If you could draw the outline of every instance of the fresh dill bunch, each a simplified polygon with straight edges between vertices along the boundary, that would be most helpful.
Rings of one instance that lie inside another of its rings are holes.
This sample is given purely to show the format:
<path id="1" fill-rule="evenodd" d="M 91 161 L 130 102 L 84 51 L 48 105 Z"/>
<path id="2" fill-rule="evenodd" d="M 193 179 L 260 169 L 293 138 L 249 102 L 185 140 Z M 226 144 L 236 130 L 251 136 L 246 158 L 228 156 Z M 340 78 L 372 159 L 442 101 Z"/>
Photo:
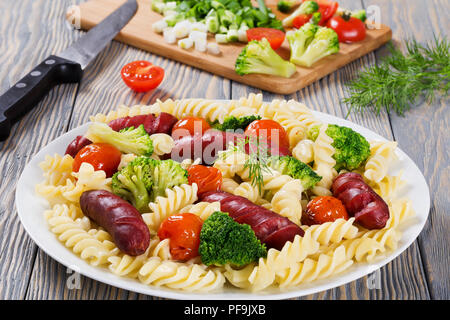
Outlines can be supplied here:
<path id="1" fill-rule="evenodd" d="M 424 45 L 419 43 L 414 39 L 405 41 L 406 50 L 405 54 L 390 43 L 388 45 L 390 55 L 382 60 L 380 64 L 367 68 L 360 73 L 357 78 L 350 82 L 347 86 L 348 97 L 341 100 L 350 107 L 347 116 L 353 111 L 361 112 L 367 109 L 372 109 L 378 116 L 383 108 L 389 113 L 392 109 L 400 116 L 423 96 L 427 104 L 432 104 L 438 94 L 444 98 L 448 97 L 449 87 L 450 65 L 449 49 L 450 44 L 446 38 L 440 39 L 435 36 L 433 41 Z"/>

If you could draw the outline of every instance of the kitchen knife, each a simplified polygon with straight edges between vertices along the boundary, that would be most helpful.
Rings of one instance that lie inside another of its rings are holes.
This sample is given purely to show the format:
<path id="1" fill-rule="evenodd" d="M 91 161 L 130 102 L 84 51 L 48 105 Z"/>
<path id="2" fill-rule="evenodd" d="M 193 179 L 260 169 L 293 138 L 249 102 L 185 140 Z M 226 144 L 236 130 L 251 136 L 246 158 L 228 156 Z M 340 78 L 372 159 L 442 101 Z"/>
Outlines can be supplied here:
<path id="1" fill-rule="evenodd" d="M 71 46 L 59 54 L 50 56 L 47 58 L 0 97 L 0 141 L 6 140 L 10 133 L 12 124 L 17 121 L 30 110 L 56 85 L 64 83 L 70 83 L 79 82 L 82 77 L 83 71 L 88 65 L 106 46 L 120 31 L 129 21 L 133 17 L 137 10 L 137 4 L 136 0 L 129 0 L 121 6 L 79 39 Z"/>

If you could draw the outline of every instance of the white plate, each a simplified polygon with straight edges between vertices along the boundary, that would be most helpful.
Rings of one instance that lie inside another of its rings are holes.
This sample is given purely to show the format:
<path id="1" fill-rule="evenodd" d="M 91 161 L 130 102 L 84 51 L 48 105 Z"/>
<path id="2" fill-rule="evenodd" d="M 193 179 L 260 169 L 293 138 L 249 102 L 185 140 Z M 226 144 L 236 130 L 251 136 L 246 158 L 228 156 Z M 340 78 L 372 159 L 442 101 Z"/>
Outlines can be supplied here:
<path id="1" fill-rule="evenodd" d="M 412 244 L 423 228 L 429 214 L 430 204 L 429 190 L 424 177 L 412 160 L 401 149 L 396 150 L 399 160 L 390 173 L 395 174 L 402 170 L 404 171 L 403 177 L 408 183 L 400 196 L 405 196 L 411 199 L 416 213 L 416 218 L 402 229 L 402 236 L 398 248 L 374 263 L 356 263 L 344 273 L 297 287 L 284 290 L 276 288 L 259 293 L 252 293 L 227 286 L 223 291 L 212 293 L 190 293 L 142 284 L 136 280 L 117 276 L 112 273 L 106 268 L 95 267 L 90 265 L 80 258 L 58 241 L 54 234 L 49 230 L 43 215 L 44 210 L 48 208 L 47 202 L 35 194 L 35 185 L 42 181 L 42 172 L 38 165 L 43 161 L 46 155 L 63 154 L 68 144 L 78 135 L 83 135 L 87 130 L 89 124 L 85 124 L 59 137 L 37 153 L 24 169 L 18 182 L 16 190 L 16 204 L 19 217 L 26 231 L 38 246 L 50 256 L 67 267 L 88 277 L 116 287 L 149 295 L 175 299 L 275 299 L 283 299 L 307 295 L 340 286 L 372 273 L 395 258 Z M 386 139 L 367 129 L 348 121 L 333 116 L 318 112 L 313 112 L 317 117 L 326 122 L 350 127 L 362 134 L 368 139 L 386 141 Z"/>

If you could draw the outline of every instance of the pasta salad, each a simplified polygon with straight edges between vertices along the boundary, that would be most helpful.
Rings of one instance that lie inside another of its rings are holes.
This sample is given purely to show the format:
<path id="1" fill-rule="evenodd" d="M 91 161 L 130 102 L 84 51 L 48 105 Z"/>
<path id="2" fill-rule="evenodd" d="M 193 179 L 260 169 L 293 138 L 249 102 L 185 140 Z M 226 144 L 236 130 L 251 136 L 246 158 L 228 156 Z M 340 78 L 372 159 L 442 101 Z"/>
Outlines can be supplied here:
<path id="1" fill-rule="evenodd" d="M 116 111 L 92 116 L 90 125 L 85 135 L 76 137 L 67 147 L 65 154 L 48 155 L 40 165 L 44 180 L 36 186 L 36 192 L 48 201 L 50 208 L 43 213 L 50 229 L 65 246 L 92 265 L 108 269 L 116 275 L 134 278 L 145 284 L 195 292 L 219 291 L 229 285 L 253 292 L 275 287 L 286 288 L 333 276 L 346 270 L 354 263 L 369 262 L 396 248 L 401 236 L 398 226 L 415 214 L 410 200 L 396 196 L 405 183 L 401 176 L 389 176 L 389 168 L 396 160 L 396 142 L 368 141 L 360 134 L 349 128 L 326 123 L 315 117 L 306 106 L 296 101 L 275 100 L 265 103 L 261 94 L 252 95 L 231 101 L 192 99 L 158 101 L 152 105 L 120 106 Z"/>

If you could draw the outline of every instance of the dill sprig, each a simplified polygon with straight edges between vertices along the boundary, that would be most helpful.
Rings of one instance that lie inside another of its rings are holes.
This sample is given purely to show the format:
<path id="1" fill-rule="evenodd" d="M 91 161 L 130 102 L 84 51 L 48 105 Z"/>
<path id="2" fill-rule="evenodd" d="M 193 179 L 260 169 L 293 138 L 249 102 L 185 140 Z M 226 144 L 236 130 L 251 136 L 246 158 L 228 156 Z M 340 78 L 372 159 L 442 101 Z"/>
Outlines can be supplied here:
<path id="1" fill-rule="evenodd" d="M 388 47 L 391 55 L 383 59 L 380 64 L 372 66 L 362 71 L 357 78 L 350 82 L 347 86 L 348 97 L 341 101 L 349 105 L 349 111 L 347 116 L 353 111 L 361 112 L 367 109 L 372 109 L 378 116 L 383 108 L 388 112 L 392 110 L 401 115 L 420 99 L 423 97 L 428 104 L 432 104 L 438 94 L 444 98 L 448 97 L 449 89 L 450 63 L 449 50 L 450 44 L 446 38 L 440 39 L 435 36 L 433 41 L 424 45 L 419 43 L 415 39 L 405 40 L 406 54 L 389 43 Z"/>
<path id="2" fill-rule="evenodd" d="M 269 153 L 267 143 L 266 143 L 255 137 L 251 136 L 247 136 L 244 138 L 238 140 L 234 146 L 229 147 L 227 151 L 221 155 L 224 157 L 232 156 L 232 152 L 241 152 L 246 153 L 246 149 L 249 150 L 247 159 L 244 164 L 244 169 L 248 169 L 249 178 L 252 185 L 258 187 L 258 191 L 262 194 L 264 185 L 263 172 L 271 173 L 270 168 L 268 164 L 269 160 Z"/>

